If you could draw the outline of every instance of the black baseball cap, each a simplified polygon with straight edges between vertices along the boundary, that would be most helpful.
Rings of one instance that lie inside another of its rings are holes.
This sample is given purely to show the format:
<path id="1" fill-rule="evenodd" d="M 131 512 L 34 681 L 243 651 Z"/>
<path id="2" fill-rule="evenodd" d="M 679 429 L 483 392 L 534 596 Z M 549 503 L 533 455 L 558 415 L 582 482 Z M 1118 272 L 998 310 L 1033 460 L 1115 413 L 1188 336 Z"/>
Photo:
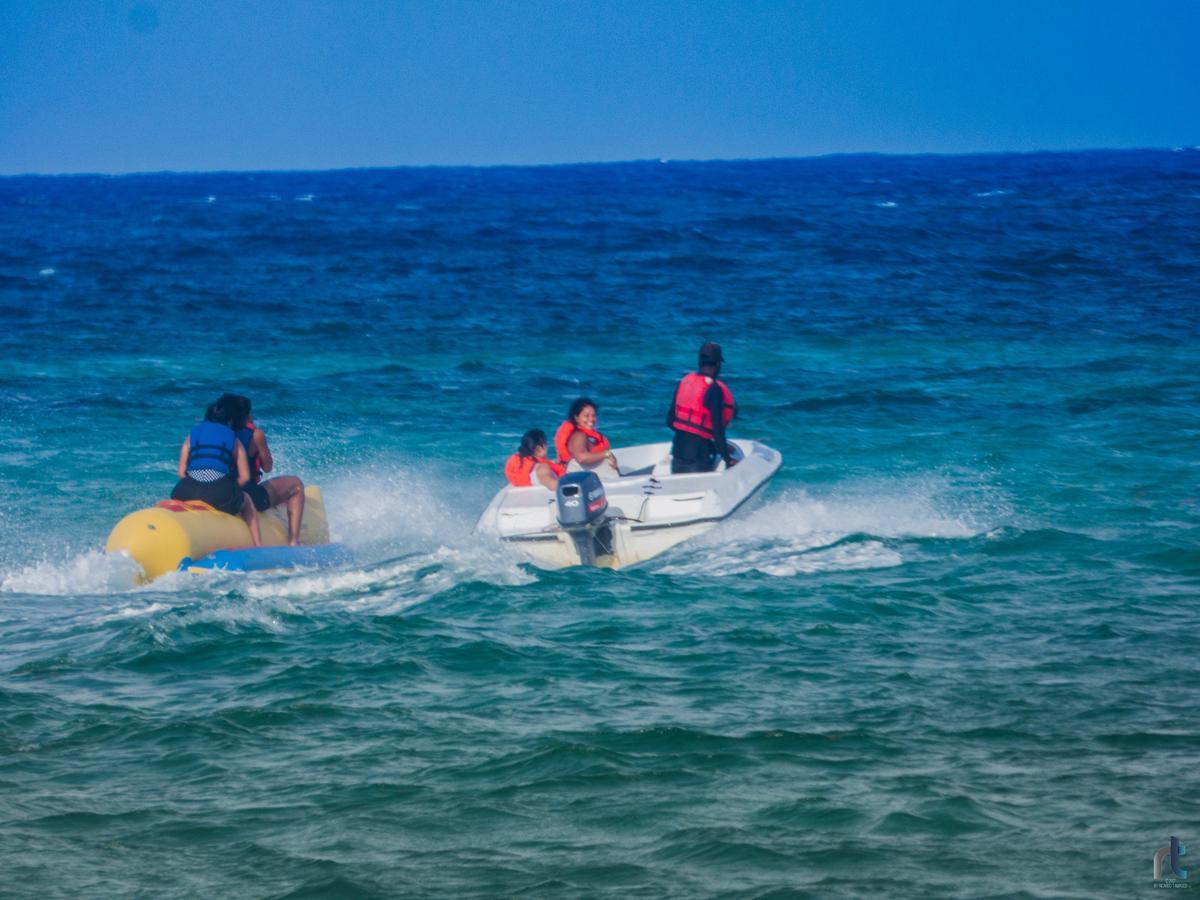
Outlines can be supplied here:
<path id="1" fill-rule="evenodd" d="M 723 363 L 723 357 L 720 345 L 714 342 L 707 342 L 700 347 L 699 354 L 699 365 L 716 365 Z"/>

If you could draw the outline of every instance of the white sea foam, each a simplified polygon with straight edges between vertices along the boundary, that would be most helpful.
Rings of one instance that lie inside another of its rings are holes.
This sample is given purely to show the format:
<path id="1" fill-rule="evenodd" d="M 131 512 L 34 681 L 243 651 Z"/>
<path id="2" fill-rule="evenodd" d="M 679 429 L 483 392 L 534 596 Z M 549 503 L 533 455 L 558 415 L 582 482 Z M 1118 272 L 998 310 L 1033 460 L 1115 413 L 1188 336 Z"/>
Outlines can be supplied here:
<path id="1" fill-rule="evenodd" d="M 898 206 L 897 202 L 891 201 L 882 201 L 876 203 L 875 206 L 881 208 L 894 208 Z"/>
<path id="2" fill-rule="evenodd" d="M 306 570 L 284 573 L 169 573 L 148 585 L 138 585 L 139 567 L 126 556 L 94 551 L 38 561 L 0 570 L 0 591 L 45 596 L 100 595 L 147 591 L 161 602 L 163 595 L 217 594 L 234 590 L 256 600 L 312 602 L 324 598 L 384 608 L 407 606 L 471 580 L 501 585 L 529 583 L 537 579 L 522 562 L 492 538 L 474 533 L 474 523 L 487 498 L 469 490 L 449 490 L 445 473 L 419 467 L 379 466 L 350 470 L 337 479 L 321 480 L 333 539 L 349 545 L 357 560 L 352 566 L 331 570 Z M 115 615 L 145 615 L 145 607 L 128 601 Z"/>
<path id="3" fill-rule="evenodd" d="M 975 197 L 981 198 L 1008 195 L 1014 192 L 1011 190 L 1001 189 L 979 192 L 975 192 Z"/>
<path id="4" fill-rule="evenodd" d="M 298 202 L 311 202 L 315 199 L 315 195 L 311 193 L 307 193 L 309 194 L 299 195 L 294 198 Z"/>
<path id="5" fill-rule="evenodd" d="M 964 504 L 942 479 L 930 478 L 896 482 L 872 481 L 840 486 L 821 499 L 803 491 L 790 491 L 744 517 L 724 524 L 667 558 L 656 570 L 668 574 L 724 576 L 755 571 L 776 576 L 899 566 L 905 561 L 900 549 L 890 545 L 905 540 L 934 538 L 965 539 L 987 531 L 969 502 Z"/>
<path id="6" fill-rule="evenodd" d="M 308 599 L 324 597 L 331 594 L 346 595 L 372 593 L 412 581 L 415 574 L 428 562 L 423 557 L 392 564 L 334 571 L 303 572 L 285 578 L 275 577 L 247 584 L 247 594 L 252 597 L 261 598 L 285 597 L 295 599 Z"/>
<path id="7" fill-rule="evenodd" d="M 833 534 L 813 534 L 810 541 L 776 542 L 760 547 L 747 547 L 739 543 L 735 544 L 736 551 L 725 554 L 706 554 L 699 551 L 692 557 L 663 567 L 658 571 L 668 574 L 703 575 L 719 577 L 755 572 L 777 577 L 783 577 L 831 571 L 846 571 L 900 566 L 904 561 L 901 555 L 878 541 L 845 544 L 825 545 L 837 539 Z"/>
<path id="8" fill-rule="evenodd" d="M 471 496 L 455 506 L 456 492 L 447 490 L 446 475 L 418 467 L 382 466 L 356 469 L 322 484 L 332 539 L 346 544 L 354 552 L 357 563 L 348 568 L 251 577 L 244 588 L 248 596 L 259 598 L 287 598 L 309 601 L 331 596 L 360 606 L 393 609 L 417 602 L 470 580 L 496 584 L 523 584 L 536 580 L 515 556 L 505 551 L 495 540 L 473 532 L 481 503 Z"/>
<path id="9" fill-rule="evenodd" d="M 40 270 L 39 273 L 42 276 L 51 276 L 56 274 L 56 269 L 52 267 L 47 267 Z"/>
<path id="10" fill-rule="evenodd" d="M 451 499 L 455 494 L 447 489 L 444 475 L 417 467 L 381 466 L 349 470 L 344 476 L 323 482 L 323 492 L 333 539 L 346 543 L 355 548 L 380 547 L 393 552 L 387 555 L 398 556 L 416 546 L 432 547 L 448 542 L 456 542 L 470 534 L 477 514 L 454 506 Z"/>
<path id="11" fill-rule="evenodd" d="M 735 538 L 778 537 L 812 533 L 857 534 L 887 538 L 964 538 L 979 533 L 980 529 L 964 514 L 944 511 L 939 504 L 949 502 L 938 496 L 946 491 L 938 479 L 918 479 L 911 482 L 866 481 L 838 487 L 821 499 L 803 491 L 791 491 L 740 520 L 735 519 L 727 525 L 727 532 Z"/>
<path id="12" fill-rule="evenodd" d="M 248 597 L 264 600 L 284 599 L 297 601 L 306 607 L 313 602 L 329 601 L 346 608 L 375 613 L 395 613 L 425 601 L 466 582 L 475 581 L 497 584 L 520 584 L 534 582 L 536 578 L 500 549 L 441 546 L 431 552 L 419 552 L 403 559 L 372 566 L 328 572 L 320 571 L 250 580 L 243 589 Z"/>
<path id="13" fill-rule="evenodd" d="M 279 616 L 296 614 L 298 610 L 289 603 L 277 600 L 266 602 L 258 600 L 232 602 L 218 602 L 201 604 L 180 616 L 171 625 L 172 630 L 180 626 L 185 627 L 198 624 L 213 623 L 229 628 L 250 625 L 276 634 L 286 629 Z"/>
<path id="14" fill-rule="evenodd" d="M 120 621 L 135 618 L 150 616 L 163 612 L 171 608 L 168 604 L 160 602 L 151 602 L 143 604 L 132 604 L 120 607 L 96 619 L 97 624 L 103 624 L 107 622 Z"/>
<path id="15" fill-rule="evenodd" d="M 111 555 L 99 550 L 92 550 L 61 561 L 45 560 L 27 565 L 14 571 L 0 573 L 0 592 L 26 593 L 35 595 L 58 596 L 119 593 L 136 589 L 140 569 L 131 558 L 121 555 Z"/>

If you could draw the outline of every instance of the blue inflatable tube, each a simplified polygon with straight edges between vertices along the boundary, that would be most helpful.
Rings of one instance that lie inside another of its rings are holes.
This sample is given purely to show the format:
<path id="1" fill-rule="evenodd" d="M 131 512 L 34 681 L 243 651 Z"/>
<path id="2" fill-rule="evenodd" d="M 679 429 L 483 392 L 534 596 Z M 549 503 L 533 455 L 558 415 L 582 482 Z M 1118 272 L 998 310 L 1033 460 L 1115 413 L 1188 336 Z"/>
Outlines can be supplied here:
<path id="1" fill-rule="evenodd" d="M 302 567 L 315 568 L 327 568 L 353 562 L 353 556 L 348 548 L 340 544 L 321 544 L 304 546 L 268 546 L 218 550 L 196 561 L 185 557 L 179 564 L 179 571 L 218 570 L 244 572 L 285 569 Z"/>

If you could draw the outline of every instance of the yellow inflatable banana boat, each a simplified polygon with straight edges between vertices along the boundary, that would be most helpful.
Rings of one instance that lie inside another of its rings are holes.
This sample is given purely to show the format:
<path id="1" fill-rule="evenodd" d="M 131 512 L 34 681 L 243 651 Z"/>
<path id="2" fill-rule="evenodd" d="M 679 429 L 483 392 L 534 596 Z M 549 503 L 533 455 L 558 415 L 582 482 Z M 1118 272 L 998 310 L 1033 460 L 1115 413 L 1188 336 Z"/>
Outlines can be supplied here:
<path id="1" fill-rule="evenodd" d="M 108 537 L 106 551 L 110 553 L 126 553 L 140 565 L 143 571 L 143 581 L 149 581 L 178 569 L 184 560 L 200 560 L 219 550 L 250 547 L 252 540 L 248 527 L 242 519 L 219 511 L 201 501 L 165 500 L 152 507 L 133 512 L 119 522 Z M 306 498 L 300 540 L 303 545 L 323 545 L 329 543 L 329 532 L 320 487 L 310 485 L 304 490 Z M 279 508 L 258 515 L 262 547 L 287 547 L 288 538 L 285 509 Z"/>

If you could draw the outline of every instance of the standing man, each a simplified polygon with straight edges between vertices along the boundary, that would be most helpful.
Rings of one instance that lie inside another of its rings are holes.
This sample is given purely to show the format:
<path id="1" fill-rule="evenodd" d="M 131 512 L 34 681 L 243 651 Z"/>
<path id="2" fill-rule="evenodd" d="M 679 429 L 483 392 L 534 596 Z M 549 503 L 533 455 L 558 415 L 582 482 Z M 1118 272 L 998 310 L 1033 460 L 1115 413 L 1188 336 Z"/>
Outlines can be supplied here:
<path id="1" fill-rule="evenodd" d="M 724 459 L 728 467 L 735 464 L 725 434 L 725 428 L 736 415 L 736 404 L 729 388 L 717 378 L 723 359 L 720 345 L 709 341 L 699 349 L 698 371 L 684 376 L 677 386 L 667 419 L 668 426 L 674 430 L 672 450 L 672 473 L 708 472 L 715 468 L 719 459 Z"/>

